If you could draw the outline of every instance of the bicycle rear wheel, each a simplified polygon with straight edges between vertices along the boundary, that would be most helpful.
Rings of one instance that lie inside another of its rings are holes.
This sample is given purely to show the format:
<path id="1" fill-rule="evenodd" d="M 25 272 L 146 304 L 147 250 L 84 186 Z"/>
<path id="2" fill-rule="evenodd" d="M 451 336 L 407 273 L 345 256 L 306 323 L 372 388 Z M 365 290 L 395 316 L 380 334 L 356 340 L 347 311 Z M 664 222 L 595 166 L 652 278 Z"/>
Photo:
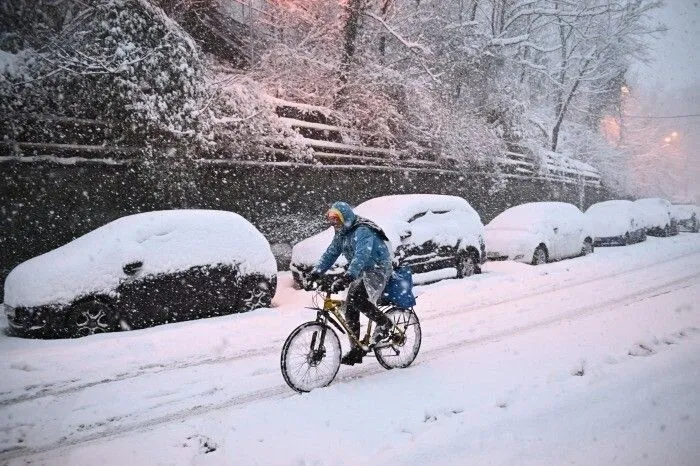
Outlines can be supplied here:
<path id="1" fill-rule="evenodd" d="M 392 321 L 401 332 L 394 328 L 392 335 L 388 341 L 388 344 L 379 346 L 374 349 L 375 355 L 380 365 L 387 369 L 400 368 L 406 368 L 414 361 L 417 356 L 420 349 L 422 333 L 419 321 L 416 315 L 411 309 L 395 308 L 389 310 L 385 313 Z"/>
<path id="2" fill-rule="evenodd" d="M 340 367 L 341 349 L 339 338 L 329 326 L 314 322 L 307 322 L 296 328 L 289 336 L 283 346 L 281 356 L 281 369 L 285 382 L 294 390 L 298 392 L 308 392 L 316 388 L 327 386 L 333 381 Z"/>

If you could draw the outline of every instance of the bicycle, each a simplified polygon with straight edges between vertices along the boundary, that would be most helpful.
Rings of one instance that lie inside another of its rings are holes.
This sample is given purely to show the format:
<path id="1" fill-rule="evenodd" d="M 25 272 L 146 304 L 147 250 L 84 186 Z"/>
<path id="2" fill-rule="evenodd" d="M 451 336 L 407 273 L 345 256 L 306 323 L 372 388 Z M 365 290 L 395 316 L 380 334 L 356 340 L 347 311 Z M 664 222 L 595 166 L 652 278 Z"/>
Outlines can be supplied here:
<path id="1" fill-rule="evenodd" d="M 421 329 L 419 321 L 413 309 L 402 308 L 391 305 L 380 305 L 380 309 L 390 318 L 393 324 L 389 337 L 374 345 L 369 345 L 374 322 L 370 319 L 364 335 L 359 341 L 349 328 L 342 311 L 344 300 L 332 299 L 330 290 L 318 290 L 313 297 L 313 307 L 308 308 L 317 311 L 316 320 L 302 324 L 292 331 L 283 345 L 281 355 L 281 369 L 285 382 L 296 392 L 308 392 L 316 388 L 328 386 L 334 379 L 341 365 L 341 351 L 340 340 L 334 328 L 348 337 L 353 344 L 362 348 L 366 353 L 373 351 L 379 364 L 386 369 L 403 368 L 410 366 L 417 356 L 421 342 Z M 317 301 L 322 298 L 322 305 Z"/>

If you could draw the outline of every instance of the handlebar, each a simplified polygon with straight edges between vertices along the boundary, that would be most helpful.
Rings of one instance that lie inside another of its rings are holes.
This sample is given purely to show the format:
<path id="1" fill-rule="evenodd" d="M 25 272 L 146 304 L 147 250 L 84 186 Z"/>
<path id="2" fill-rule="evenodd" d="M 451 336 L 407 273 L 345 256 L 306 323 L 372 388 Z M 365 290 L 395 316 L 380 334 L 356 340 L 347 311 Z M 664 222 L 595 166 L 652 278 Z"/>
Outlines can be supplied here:
<path id="1" fill-rule="evenodd" d="M 325 293 L 329 296 L 333 293 L 332 288 L 333 284 L 340 279 L 340 276 L 334 275 L 323 275 L 317 280 L 308 280 L 305 276 L 303 280 L 302 286 L 305 291 L 320 291 Z"/>

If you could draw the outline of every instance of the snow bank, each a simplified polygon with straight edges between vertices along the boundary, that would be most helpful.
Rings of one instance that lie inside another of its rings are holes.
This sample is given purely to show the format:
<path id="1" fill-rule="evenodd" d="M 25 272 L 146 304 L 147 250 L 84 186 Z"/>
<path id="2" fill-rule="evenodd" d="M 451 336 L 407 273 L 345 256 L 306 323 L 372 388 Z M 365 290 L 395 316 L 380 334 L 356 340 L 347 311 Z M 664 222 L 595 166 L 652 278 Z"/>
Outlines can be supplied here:
<path id="1" fill-rule="evenodd" d="M 255 227 L 242 217 L 232 212 L 208 210 L 171 210 L 149 212 L 124 217 L 107 224 L 61 247 L 18 265 L 7 277 L 5 283 L 5 303 L 11 306 L 33 306 L 49 304 L 65 304 L 82 295 L 97 293 L 112 293 L 127 276 L 122 269 L 125 264 L 138 261 L 144 262 L 139 276 L 185 270 L 194 266 L 213 264 L 237 265 L 243 274 L 257 273 L 268 276 L 276 275 L 276 263 L 266 239 Z"/>

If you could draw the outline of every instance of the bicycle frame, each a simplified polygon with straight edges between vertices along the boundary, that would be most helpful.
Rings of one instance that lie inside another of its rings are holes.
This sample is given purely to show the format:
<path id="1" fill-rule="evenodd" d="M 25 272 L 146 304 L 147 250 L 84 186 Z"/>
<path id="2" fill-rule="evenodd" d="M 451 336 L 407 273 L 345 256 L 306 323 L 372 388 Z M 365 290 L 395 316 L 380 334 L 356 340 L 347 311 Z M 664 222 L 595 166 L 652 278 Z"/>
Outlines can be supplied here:
<path id="1" fill-rule="evenodd" d="M 323 325 L 323 329 L 321 333 L 320 347 L 322 347 L 325 340 L 326 323 L 329 322 L 342 333 L 346 334 L 353 344 L 360 347 L 367 353 L 371 348 L 369 344 L 373 325 L 375 324 L 373 320 L 369 319 L 364 336 L 359 340 L 349 328 L 342 311 L 342 307 L 345 301 L 332 299 L 330 292 L 326 292 L 322 308 L 315 307 L 311 308 L 317 311 L 316 322 Z M 404 333 L 399 327 L 393 326 L 403 337 Z"/>

